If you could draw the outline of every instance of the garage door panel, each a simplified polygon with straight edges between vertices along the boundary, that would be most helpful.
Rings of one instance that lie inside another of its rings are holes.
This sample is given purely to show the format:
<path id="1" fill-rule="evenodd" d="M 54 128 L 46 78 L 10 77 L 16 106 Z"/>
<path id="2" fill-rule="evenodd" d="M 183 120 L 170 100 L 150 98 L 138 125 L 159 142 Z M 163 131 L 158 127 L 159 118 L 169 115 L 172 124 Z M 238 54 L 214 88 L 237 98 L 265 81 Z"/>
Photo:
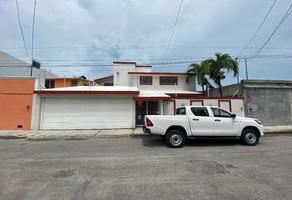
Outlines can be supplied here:
<path id="1" fill-rule="evenodd" d="M 51 97 L 44 100 L 42 129 L 91 129 L 114 128 L 131 128 L 132 124 L 132 118 L 131 105 L 132 101 L 129 96 L 129 98 L 112 99 L 110 98 L 70 98 L 70 99 L 62 97 Z"/>
<path id="2" fill-rule="evenodd" d="M 109 123 L 109 122 L 108 118 L 103 119 L 99 118 L 97 119 L 93 119 L 89 117 L 85 117 L 76 119 L 76 118 L 70 116 L 60 117 L 60 116 L 57 118 L 53 116 L 49 117 L 47 117 L 47 121 L 51 123 L 59 123 L 66 122 L 70 123 L 74 122 L 83 123 Z M 116 116 L 115 114 L 114 119 L 115 120 L 119 120 L 119 122 L 127 122 L 130 121 L 126 118 L 132 117 L 130 115 L 120 116 Z M 110 123 L 112 123 L 112 120 L 110 120 Z"/>

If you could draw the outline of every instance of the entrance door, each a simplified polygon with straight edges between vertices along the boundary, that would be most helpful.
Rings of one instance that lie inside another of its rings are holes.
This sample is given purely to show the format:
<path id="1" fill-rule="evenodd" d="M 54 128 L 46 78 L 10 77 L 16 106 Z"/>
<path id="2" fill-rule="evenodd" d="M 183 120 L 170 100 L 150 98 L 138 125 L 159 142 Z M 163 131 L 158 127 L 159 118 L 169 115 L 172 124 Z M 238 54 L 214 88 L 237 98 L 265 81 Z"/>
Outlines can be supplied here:
<path id="1" fill-rule="evenodd" d="M 158 115 L 158 101 L 136 101 L 136 125 L 143 125 L 144 123 L 144 119 L 145 115 Z"/>
<path id="2" fill-rule="evenodd" d="M 143 125 L 144 121 L 144 117 L 146 112 L 146 101 L 136 101 L 136 125 Z"/>

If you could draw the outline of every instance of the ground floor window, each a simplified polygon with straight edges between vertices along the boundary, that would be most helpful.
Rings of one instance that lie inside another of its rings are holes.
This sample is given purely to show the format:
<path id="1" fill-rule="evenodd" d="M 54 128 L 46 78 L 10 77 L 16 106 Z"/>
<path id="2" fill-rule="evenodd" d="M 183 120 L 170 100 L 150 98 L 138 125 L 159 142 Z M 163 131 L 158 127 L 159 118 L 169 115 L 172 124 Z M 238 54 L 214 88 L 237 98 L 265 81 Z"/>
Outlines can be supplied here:
<path id="1" fill-rule="evenodd" d="M 159 101 L 136 101 L 136 125 L 143 125 L 144 121 L 145 114 L 146 115 L 156 115 L 160 114 L 159 111 Z"/>

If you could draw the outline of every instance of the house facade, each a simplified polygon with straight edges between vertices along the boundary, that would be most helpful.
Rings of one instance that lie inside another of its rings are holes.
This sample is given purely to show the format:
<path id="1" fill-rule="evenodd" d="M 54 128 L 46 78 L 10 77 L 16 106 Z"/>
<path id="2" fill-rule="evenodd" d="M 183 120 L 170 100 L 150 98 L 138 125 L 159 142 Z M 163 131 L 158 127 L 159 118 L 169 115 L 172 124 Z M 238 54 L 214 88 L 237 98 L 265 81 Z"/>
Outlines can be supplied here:
<path id="1" fill-rule="evenodd" d="M 56 77 L 58 76 L 46 70 L 41 68 L 40 63 L 33 61 L 33 66 L 31 69 L 31 64 L 15 57 L 6 53 L 2 51 L 0 51 L 0 77 L 31 77 L 31 73 L 32 73 L 32 77 L 36 77 L 40 79 L 44 79 L 44 77 Z"/>
<path id="2" fill-rule="evenodd" d="M 113 62 L 113 75 L 94 80 L 99 86 L 85 86 L 69 87 L 49 89 L 38 89 L 34 90 L 35 98 L 34 104 L 36 108 L 33 116 L 39 116 L 34 118 L 32 124 L 34 129 L 100 129 L 123 128 L 133 128 L 143 125 L 144 116 L 148 114 L 155 115 L 174 115 L 177 107 L 192 105 L 209 105 L 220 106 L 228 110 L 238 112 L 238 114 L 243 115 L 242 98 L 237 98 L 233 99 L 229 98 L 206 98 L 200 93 L 196 91 L 196 82 L 195 77 L 186 82 L 187 73 L 163 72 L 152 72 L 152 66 L 138 65 L 134 62 Z"/>

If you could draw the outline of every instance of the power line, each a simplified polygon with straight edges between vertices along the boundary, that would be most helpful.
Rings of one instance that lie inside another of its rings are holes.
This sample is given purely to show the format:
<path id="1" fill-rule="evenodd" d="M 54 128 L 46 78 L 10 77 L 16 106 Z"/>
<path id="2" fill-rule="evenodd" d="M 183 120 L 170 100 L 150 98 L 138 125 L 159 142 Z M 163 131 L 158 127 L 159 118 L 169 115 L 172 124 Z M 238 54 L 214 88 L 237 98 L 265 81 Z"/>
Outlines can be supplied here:
<path id="1" fill-rule="evenodd" d="M 278 0 L 274 0 L 274 1 L 266 14 L 263 19 L 255 33 L 254 33 L 247 43 L 241 51 L 238 56 L 239 56 L 246 50 L 253 40 L 257 34 L 260 30 L 267 18 L 274 7 L 277 1 Z"/>
<path id="2" fill-rule="evenodd" d="M 172 42 L 175 32 L 178 22 L 178 21 L 180 14 L 183 3 L 183 0 L 181 0 L 181 1 L 178 12 L 176 18 L 175 22 L 174 27 L 170 36 L 168 44 L 166 50 L 166 56 L 168 52 L 168 50 Z"/>
<path id="3" fill-rule="evenodd" d="M 242 46 L 212 46 L 188 45 L 176 45 L 174 46 L 169 46 L 169 48 L 193 48 L 212 49 L 242 49 Z M 85 49 L 99 49 L 98 47 L 78 46 L 48 46 L 46 47 L 42 47 L 34 48 L 36 47 L 33 48 L 42 51 L 40 50 L 45 50 L 56 49 L 60 51 L 63 50 L 69 51 L 68 50 Z M 141 49 L 163 49 L 168 47 L 163 45 L 159 46 L 160 45 L 156 46 L 140 46 L 118 47 L 114 49 L 120 50 L 124 50 Z M 265 49 L 285 50 L 291 50 L 292 48 L 286 47 L 268 47 Z M 1 49 L 6 50 L 23 50 L 23 47 L 13 47 L 3 48 L 3 46 L 2 45 Z M 260 47 L 253 46 L 255 47 L 250 46 L 252 47 L 248 47 L 245 49 L 257 49 Z"/>
<path id="4" fill-rule="evenodd" d="M 112 64 L 73 64 L 56 63 L 52 64 L 44 64 L 42 68 L 84 68 L 91 67 L 96 68 L 101 67 L 99 68 L 111 67 L 114 65 Z M 190 64 L 196 62 L 200 62 L 201 60 L 197 59 L 199 60 L 192 60 L 172 61 L 159 62 L 155 62 L 143 63 L 145 64 L 155 66 L 159 65 L 161 68 L 166 67 L 170 67 L 167 65 L 171 65 Z M 291 59 L 292 57 L 292 55 L 262 55 L 254 59 L 256 60 L 265 61 L 272 61 L 275 59 Z M 0 67 L 9 67 L 12 69 L 14 68 L 10 66 L 1 66 L 1 64 L 0 63 Z M 244 60 L 245 59 L 240 59 L 239 62 L 243 62 Z M 22 67 L 27 67 L 25 66 L 24 66 Z"/>
<path id="5" fill-rule="evenodd" d="M 32 43 L 31 54 L 31 69 L 30 76 L 34 75 L 33 74 L 33 60 L 34 44 L 34 36 L 35 22 L 36 6 L 36 0 L 34 2 L 33 12 L 33 16 L 32 29 L 32 40 L 31 45 Z"/>
<path id="6" fill-rule="evenodd" d="M 21 22 L 20 17 L 19 7 L 18 0 L 15 0 L 16 4 L 16 8 L 17 12 L 18 22 L 20 29 L 22 40 L 25 50 L 27 56 L 29 59 L 29 55 L 27 47 L 25 40 L 23 29 Z"/>
<path id="7" fill-rule="evenodd" d="M 286 20 L 289 16 L 291 14 L 292 2 L 284 15 L 280 21 L 277 25 L 274 30 L 268 38 L 263 44 L 260 48 L 256 53 L 254 56 L 250 57 L 250 59 L 252 59 L 258 56 L 264 48 L 270 41 L 280 27 Z"/>
<path id="8" fill-rule="evenodd" d="M 51 59 L 53 60 L 48 59 L 44 59 L 44 60 L 40 59 L 40 61 L 44 61 L 46 62 L 41 62 L 43 66 L 71 66 L 75 67 L 86 66 L 113 66 L 112 64 L 108 64 L 112 62 L 112 60 L 104 60 L 84 59 L 80 60 L 76 59 Z M 145 61 L 138 64 L 144 65 L 142 64 L 148 64 L 157 65 L 162 63 L 163 64 L 170 62 L 172 63 L 175 62 L 188 62 L 186 63 L 193 62 L 199 62 L 204 59 L 208 58 L 210 57 L 175 57 L 171 58 L 167 58 L 147 59 L 139 59 L 135 58 L 131 59 L 125 59 L 123 60 Z M 255 58 L 256 59 L 264 59 L 264 58 L 268 59 L 279 58 L 277 59 L 291 58 L 292 54 L 288 54 L 276 54 L 260 55 Z M 12 66 L 11 65 L 15 64 L 19 64 L 18 62 L 14 62 L 9 60 L 1 60 L 0 65 L 2 65 L 9 64 L 10 66 L 5 66 L 8 67 L 14 67 Z M 244 57 L 239 57 L 237 58 L 240 62 L 241 61 L 245 59 Z M 234 55 L 230 57 L 234 58 Z M 151 62 L 151 61 L 155 61 L 156 62 Z M 103 62 L 105 63 L 100 63 Z"/>
<path id="9" fill-rule="evenodd" d="M 31 58 L 33 61 L 34 46 L 34 37 L 35 23 L 36 9 L 36 0 L 34 1 L 33 14 L 32 29 L 32 43 L 31 54 Z"/>

